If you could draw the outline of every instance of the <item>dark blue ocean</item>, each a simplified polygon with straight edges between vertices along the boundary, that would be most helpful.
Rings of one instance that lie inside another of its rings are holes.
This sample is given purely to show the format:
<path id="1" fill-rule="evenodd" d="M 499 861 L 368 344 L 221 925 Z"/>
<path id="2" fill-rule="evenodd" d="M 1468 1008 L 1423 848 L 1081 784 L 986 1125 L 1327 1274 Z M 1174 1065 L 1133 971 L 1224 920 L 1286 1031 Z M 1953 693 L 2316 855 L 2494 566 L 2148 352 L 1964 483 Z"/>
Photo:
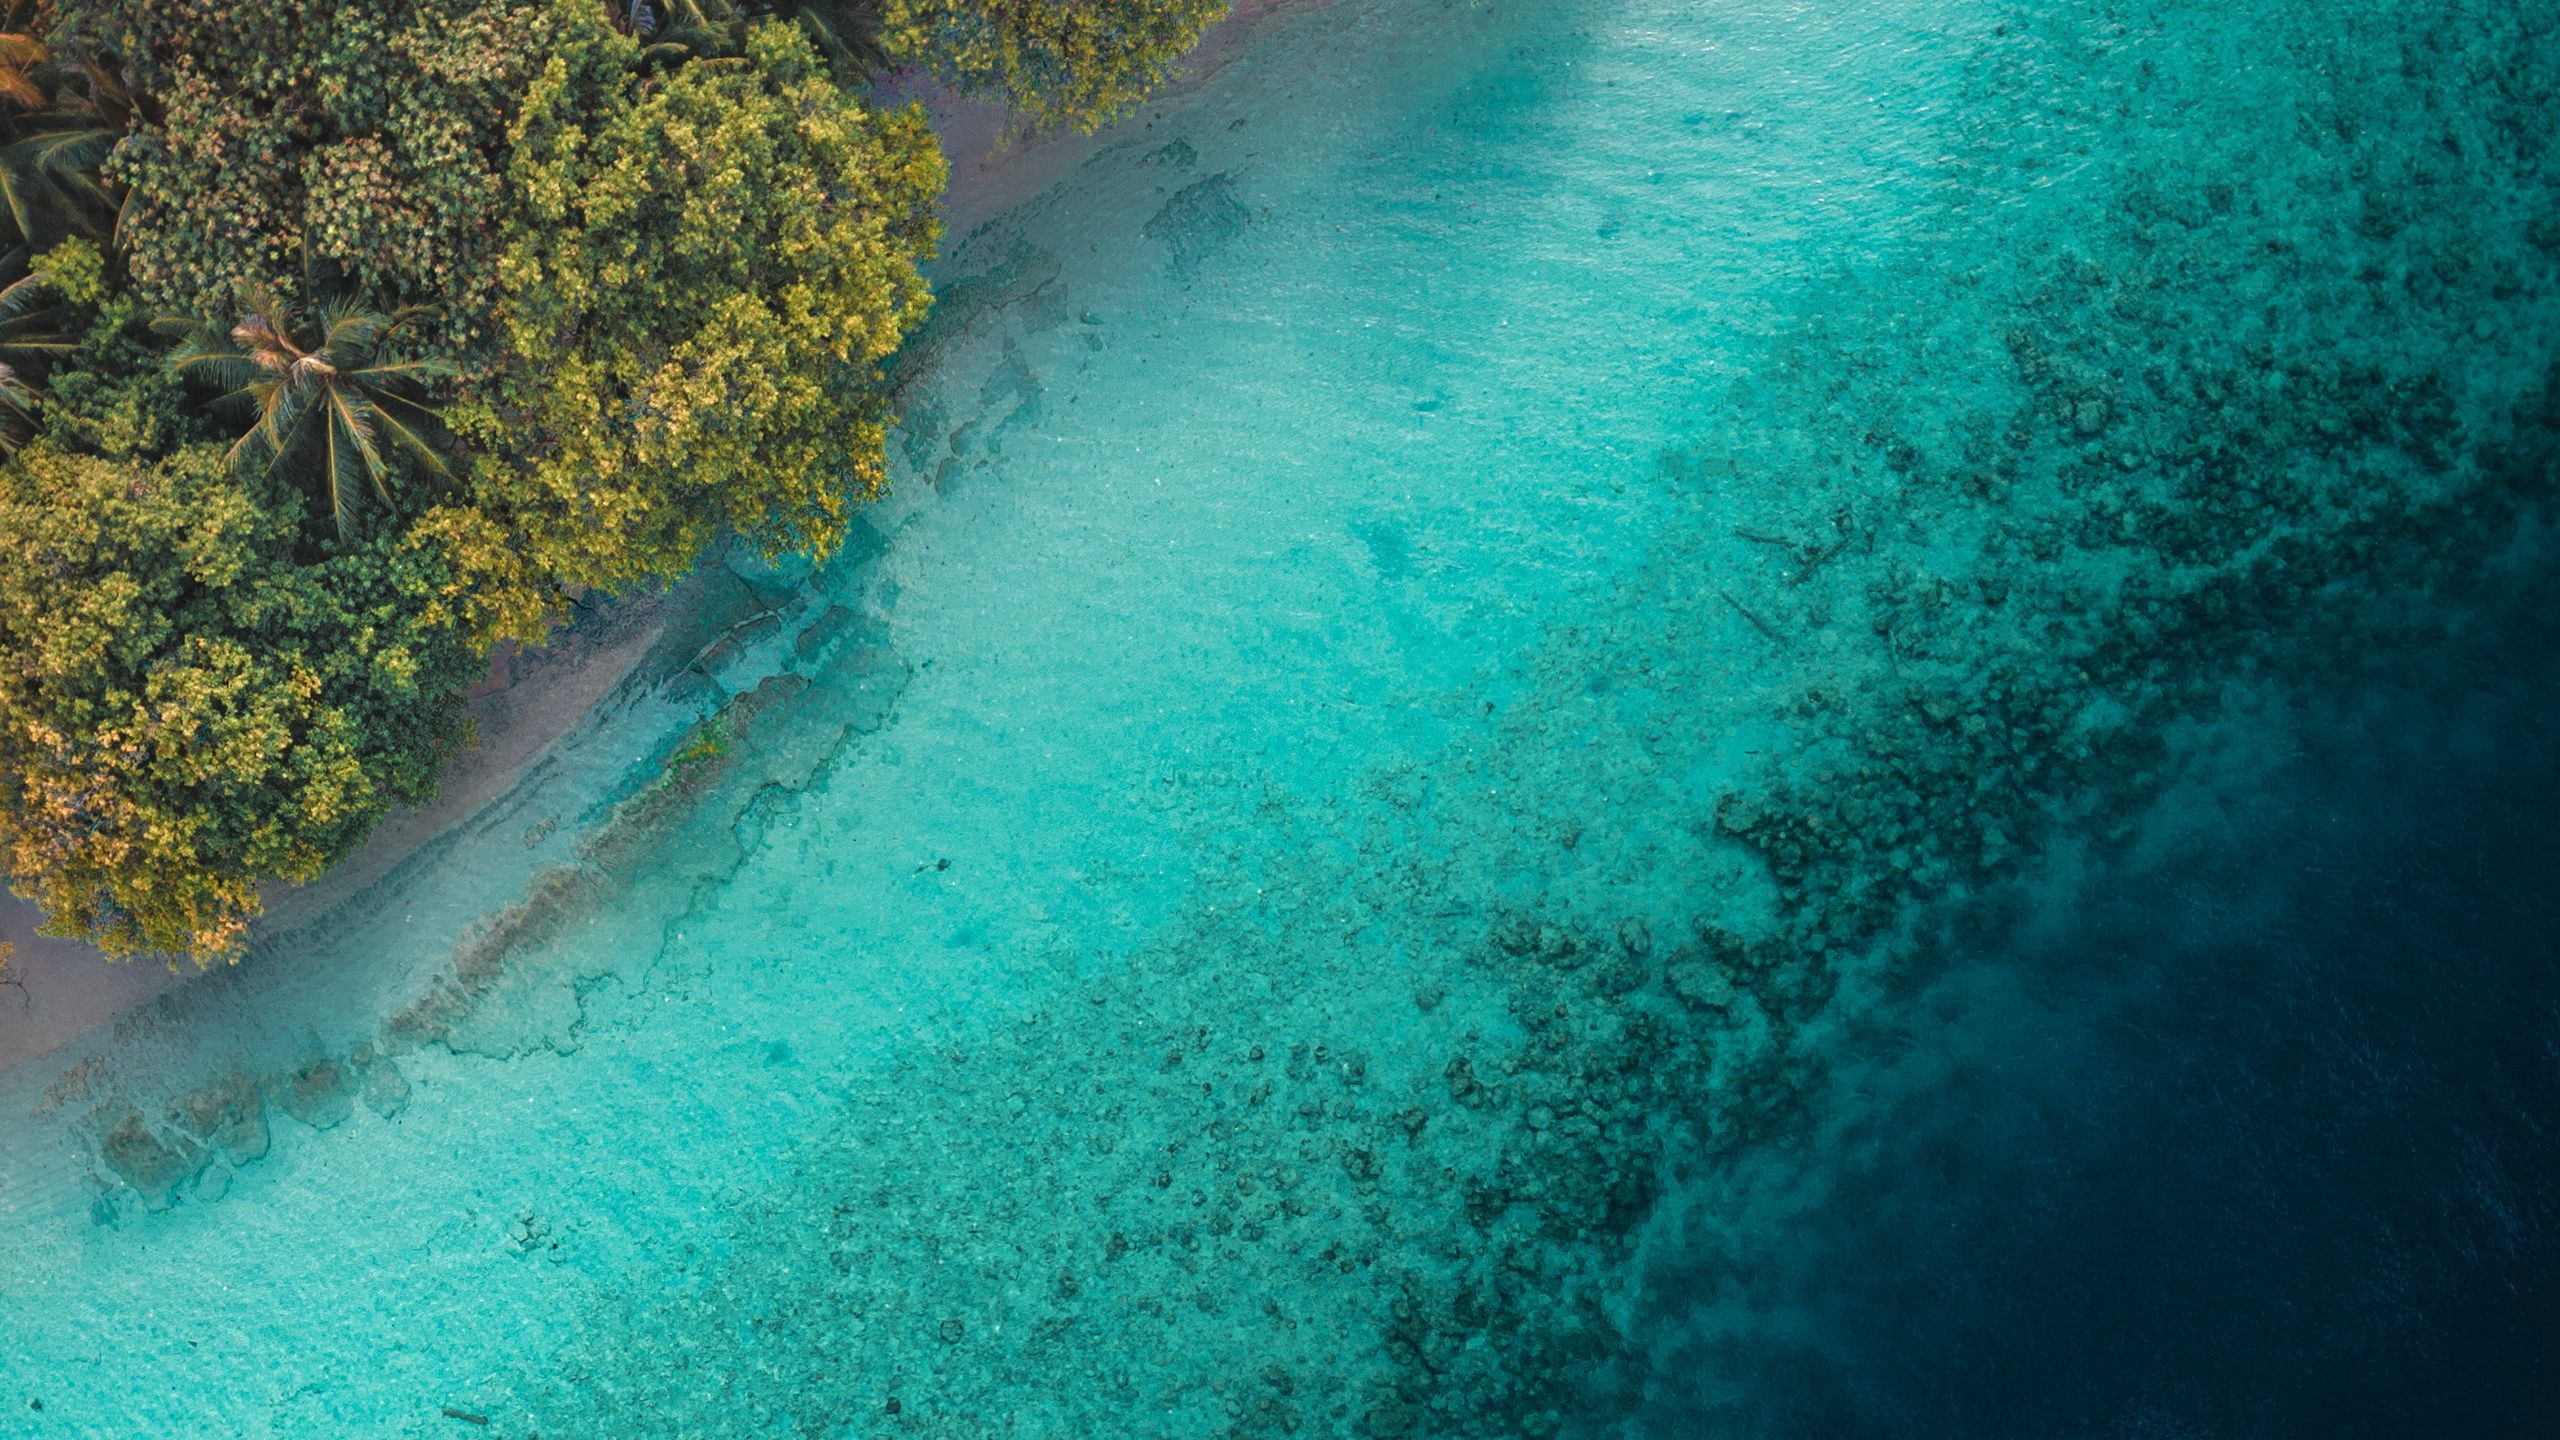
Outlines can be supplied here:
<path id="1" fill-rule="evenodd" d="M 2228 759 L 2212 784 L 2165 800 L 2139 845 L 2037 880 L 1923 942 L 1954 972 L 1933 984 L 1951 1025 L 1903 1031 L 1834 1103 L 1871 1112 L 1875 1143 L 1833 1172 L 1830 1193 L 1768 1232 L 1770 1287 L 1803 1313 L 1789 1340 L 1707 1338 L 1729 1251 L 1662 1257 L 1644 1323 L 1659 1347 L 1637 1433 L 1661 1436 L 2544 1437 L 2560 1426 L 2560 661 L 2548 578 L 2313 697 L 2318 716 L 2290 715 L 2280 745 Z"/>

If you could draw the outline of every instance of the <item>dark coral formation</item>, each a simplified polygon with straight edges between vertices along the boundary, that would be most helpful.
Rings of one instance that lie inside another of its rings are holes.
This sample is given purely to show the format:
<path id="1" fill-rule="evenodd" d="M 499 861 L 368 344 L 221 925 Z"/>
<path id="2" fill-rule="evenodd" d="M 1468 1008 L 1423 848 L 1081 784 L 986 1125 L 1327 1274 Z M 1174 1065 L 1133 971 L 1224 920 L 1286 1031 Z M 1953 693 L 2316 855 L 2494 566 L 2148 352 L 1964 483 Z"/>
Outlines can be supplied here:
<path id="1" fill-rule="evenodd" d="M 2384 63 L 2365 53 L 2309 118 L 2327 129 L 2293 183 L 2354 191 L 2331 233 L 2287 234 L 2299 197 L 2251 192 L 2246 172 L 2128 173 L 2097 210 L 2003 277 L 2016 299 L 1991 311 L 2007 383 L 1950 420 L 1928 372 L 1840 362 L 1836 339 L 1808 338 L 1799 364 L 1737 422 L 1841 437 L 1830 463 L 1891 482 L 1863 496 L 1804 493 L 1779 586 L 1751 603 L 1783 630 L 1864 636 L 1807 679 L 1794 710 L 1803 750 L 1718 802 L 1706 824 L 1756 857 L 1776 901 L 1735 933 L 1709 918 L 1664 960 L 1665 1022 L 1542 1034 L 1508 1062 L 1572 1093 L 1594 1072 L 1644 1076 L 1651 1127 L 1605 1126 L 1605 1146 L 1513 1151 L 1476 1214 L 1527 1204 L 1544 1234 L 1605 1270 L 1622 1258 L 1617 1196 L 1700 1167 L 1785 1125 L 1822 1060 L 1799 1040 L 1852 971 L 1866 984 L 1911 985 L 1930 954 L 1896 938 L 1915 910 L 1985 891 L 2058 837 L 2111 842 L 2175 767 L 2180 725 L 2213 715 L 2234 686 L 2328 688 L 2448 622 L 2549 503 L 2560 474 L 2560 232 L 2551 209 L 2550 120 L 2560 102 L 2550 38 L 2506 21 L 2419 16 Z M 1433 1405 L 1428 1434 L 1535 1433 L 1538 1402 L 1463 1385 L 1389 1329 L 1406 1406 Z M 1593 949 L 1555 917 L 1507 921 L 1495 937 L 1533 1016 Z M 1597 1317 L 1548 1342 L 1505 1346 L 1504 1385 L 1568 1388 L 1632 1338 Z M 1828 327 L 1905 357 L 1961 351 L 1944 318 L 1881 305 Z M 1592 1311 L 1568 1286 L 1546 1285 L 1494 1325 Z M 2171 37 L 2117 34 L 2131 74 L 2152 78 Z M 1491 1096 L 1476 1059 L 1452 1063 L 1452 1094 L 1463 1105 Z M 2266 290 L 2321 297 L 2315 320 L 2243 301 Z M 2441 68 L 2457 54 L 2501 77 L 2487 99 Z M 1445 1289 L 1422 1312 L 1482 1316 L 1481 1290 Z M 2409 132 L 2487 136 L 2487 146 L 2410 145 Z M 1747 435 L 1700 451 L 1751 464 Z M 2430 205 L 2376 207 L 2376 197 L 2422 195 Z M 1562 1106 L 1535 1091 L 1530 1123 Z M 1737 906 L 1702 894 L 1708 916 Z"/>

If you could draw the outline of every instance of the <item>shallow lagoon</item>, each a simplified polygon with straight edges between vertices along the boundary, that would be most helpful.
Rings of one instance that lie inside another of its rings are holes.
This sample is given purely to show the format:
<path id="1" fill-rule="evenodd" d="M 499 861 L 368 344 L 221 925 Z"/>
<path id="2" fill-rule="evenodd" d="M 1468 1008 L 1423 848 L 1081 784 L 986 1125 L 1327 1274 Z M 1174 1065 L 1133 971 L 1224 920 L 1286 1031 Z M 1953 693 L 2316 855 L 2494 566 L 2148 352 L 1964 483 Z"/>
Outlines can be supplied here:
<path id="1" fill-rule="evenodd" d="M 948 243 L 941 314 L 907 374 L 897 496 L 814 578 L 738 567 L 745 618 L 419 862 L 211 985 L 7 1085 L 0 1434 L 2405 1434 L 2450 1422 L 2413 1395 L 2462 1393 L 2460 1433 L 2521 1432 L 2548 1409 L 2554 1194 L 2550 890 L 2529 796 L 2551 795 L 2534 540 L 2553 475 L 2555 45 L 2549 8 L 1874 5 L 1343 1 L 1274 17 L 1226 67 L 1110 137 L 1056 187 Z M 712 715 L 725 753 L 661 774 L 695 717 Z M 260 979 L 339 962 L 330 985 Z"/>

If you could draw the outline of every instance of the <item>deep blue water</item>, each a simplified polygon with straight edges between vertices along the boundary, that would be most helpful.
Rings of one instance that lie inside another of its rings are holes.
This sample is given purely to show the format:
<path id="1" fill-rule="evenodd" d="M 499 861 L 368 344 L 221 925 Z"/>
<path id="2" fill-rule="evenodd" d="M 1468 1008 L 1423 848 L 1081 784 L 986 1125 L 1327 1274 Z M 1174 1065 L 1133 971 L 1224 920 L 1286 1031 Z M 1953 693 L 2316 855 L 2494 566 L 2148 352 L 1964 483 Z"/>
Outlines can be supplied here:
<path id="1" fill-rule="evenodd" d="M 1807 1317 L 1791 1338 L 1713 1342 L 1729 1248 L 1663 1257 L 1651 1285 L 1652 1395 L 1634 1410 L 1648 1436 L 2543 1437 L 2560 1425 L 2560 632 L 2547 576 L 2447 634 L 2376 663 L 2283 724 L 2281 745 L 2228 758 L 2216 781 L 2164 800 L 2143 845 L 1981 906 L 1923 944 L 1950 971 L 1933 986 L 1953 1026 L 1906 1028 L 1832 1100 L 1877 1135 L 1815 1205 L 1761 1231 L 1772 1288 Z"/>

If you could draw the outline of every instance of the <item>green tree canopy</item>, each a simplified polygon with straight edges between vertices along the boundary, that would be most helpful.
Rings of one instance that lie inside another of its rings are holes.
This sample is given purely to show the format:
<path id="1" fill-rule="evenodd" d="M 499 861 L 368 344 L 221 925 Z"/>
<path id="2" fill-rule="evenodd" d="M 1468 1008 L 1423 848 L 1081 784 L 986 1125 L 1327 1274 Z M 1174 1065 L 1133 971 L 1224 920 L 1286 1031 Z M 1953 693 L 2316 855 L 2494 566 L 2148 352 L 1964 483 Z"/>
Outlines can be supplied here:
<path id="1" fill-rule="evenodd" d="M 226 324 L 251 292 L 295 297 L 300 278 L 316 263 L 342 268 L 350 288 L 385 308 L 432 305 L 457 349 L 479 337 L 495 289 L 493 208 L 513 106 L 552 48 L 545 18 L 555 9 L 530 0 L 309 0 L 281 5 L 265 0 L 80 0 L 66 23 L 66 47 L 127 76 L 149 100 L 107 169 L 131 188 L 120 231 L 134 283 L 153 308 Z"/>
<path id="2" fill-rule="evenodd" d="M 638 44 L 592 21 L 539 76 L 526 100 L 508 173 L 498 316 L 507 364 L 469 428 L 486 449 L 478 489 L 485 507 L 523 528 L 537 567 L 573 583 L 612 587 L 681 574 L 715 533 L 727 527 L 770 550 L 832 551 L 854 506 L 882 488 L 886 407 L 877 367 L 924 314 L 930 295 L 916 262 L 934 247 L 944 164 L 918 109 L 879 113 L 838 88 L 798 29 L 774 23 L 751 28 L 742 62 L 698 61 L 643 80 L 630 78 Z"/>
<path id="3" fill-rule="evenodd" d="M 214 956 L 231 947 L 255 911 L 261 879 L 307 880 L 356 843 L 390 803 L 431 794 L 440 764 L 465 732 L 457 695 L 480 665 L 481 648 L 450 602 L 458 567 L 440 539 L 383 540 L 313 564 L 294 563 L 296 520 L 259 505 L 235 480 L 219 446 L 191 446 L 153 463 L 74 455 L 38 445 L 0 469 L 0 649 L 12 662 L 0 670 L 0 852 L 59 933 L 92 937 L 112 953 L 151 950 Z"/>
<path id="4" fill-rule="evenodd" d="M 1227 13 L 1231 0 L 881 0 L 881 45 L 893 62 L 919 65 L 964 92 L 1003 103 L 1038 124 L 1069 124 L 1088 132 L 1124 114 L 1165 78 L 1210 25 Z"/>

